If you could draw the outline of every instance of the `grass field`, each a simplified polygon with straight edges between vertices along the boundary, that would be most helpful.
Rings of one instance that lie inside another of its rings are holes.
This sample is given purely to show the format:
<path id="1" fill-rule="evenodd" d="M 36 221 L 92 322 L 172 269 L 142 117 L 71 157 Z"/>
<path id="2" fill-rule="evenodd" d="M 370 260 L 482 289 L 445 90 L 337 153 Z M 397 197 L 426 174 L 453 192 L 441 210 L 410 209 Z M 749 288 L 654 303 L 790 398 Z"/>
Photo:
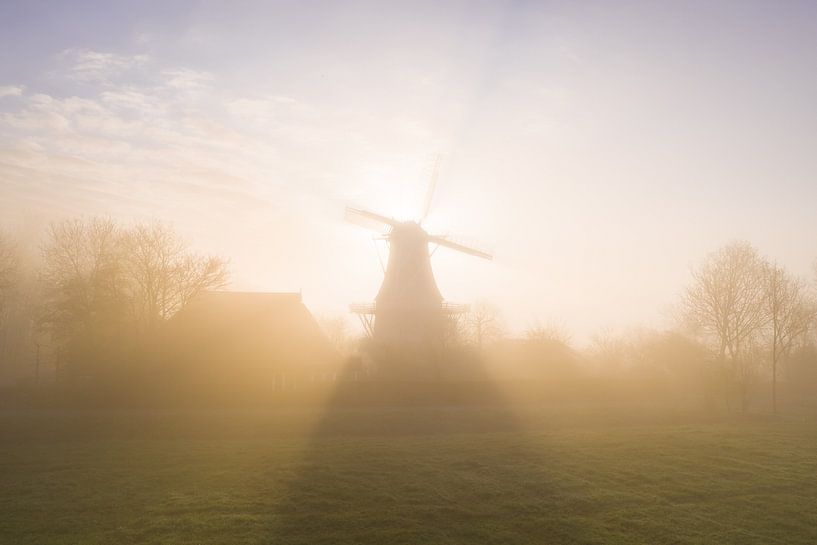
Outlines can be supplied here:
<path id="1" fill-rule="evenodd" d="M 425 543 L 817 543 L 817 422 L 812 418 L 720 417 L 631 409 L 529 409 L 517 415 L 498 409 L 413 409 L 337 411 L 328 419 L 308 412 L 116 413 L 1 413 L 0 424 L 0 541 L 5 544 L 232 543 L 379 543 L 402 544 Z"/>

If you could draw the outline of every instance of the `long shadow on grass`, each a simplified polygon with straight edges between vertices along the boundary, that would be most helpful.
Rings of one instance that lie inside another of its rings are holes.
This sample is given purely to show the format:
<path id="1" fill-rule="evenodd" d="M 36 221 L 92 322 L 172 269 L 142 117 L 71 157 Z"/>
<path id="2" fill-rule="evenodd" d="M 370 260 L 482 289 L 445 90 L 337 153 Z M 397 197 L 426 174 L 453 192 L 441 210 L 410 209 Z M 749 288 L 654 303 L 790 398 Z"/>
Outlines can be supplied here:
<path id="1" fill-rule="evenodd" d="M 533 445 L 507 397 L 489 380 L 462 383 L 438 382 L 353 383 L 340 382 L 341 386 L 332 394 L 307 443 L 293 478 L 287 484 L 283 502 L 275 512 L 275 542 L 296 544 L 337 543 L 504 543 L 581 542 L 581 527 L 543 528 L 540 520 L 548 512 L 548 469 L 542 465 L 541 444 Z"/>

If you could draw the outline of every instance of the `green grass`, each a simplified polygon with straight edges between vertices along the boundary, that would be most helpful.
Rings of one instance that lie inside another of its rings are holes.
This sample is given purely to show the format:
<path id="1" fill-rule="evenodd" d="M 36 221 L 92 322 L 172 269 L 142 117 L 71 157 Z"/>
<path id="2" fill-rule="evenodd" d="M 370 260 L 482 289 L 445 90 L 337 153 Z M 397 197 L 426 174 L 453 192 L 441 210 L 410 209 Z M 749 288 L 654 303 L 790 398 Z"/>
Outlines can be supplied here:
<path id="1" fill-rule="evenodd" d="M 0 542 L 6 544 L 232 543 L 392 543 L 623 543 L 817 543 L 817 428 L 813 419 L 705 418 L 696 415 L 603 409 L 560 411 L 544 408 L 515 416 L 499 409 L 414 409 L 340 411 L 323 420 L 304 412 L 163 414 L 135 413 L 0 413 Z"/>

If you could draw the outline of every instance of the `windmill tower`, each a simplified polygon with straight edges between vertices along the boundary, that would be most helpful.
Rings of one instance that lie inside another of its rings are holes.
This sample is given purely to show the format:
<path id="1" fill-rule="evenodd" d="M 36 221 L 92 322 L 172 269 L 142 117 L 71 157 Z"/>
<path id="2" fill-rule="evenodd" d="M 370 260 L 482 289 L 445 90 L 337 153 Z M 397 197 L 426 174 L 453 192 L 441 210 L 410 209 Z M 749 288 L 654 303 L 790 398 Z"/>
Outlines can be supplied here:
<path id="1" fill-rule="evenodd" d="M 373 303 L 352 305 L 351 310 L 359 316 L 368 334 L 376 345 L 404 349 L 420 349 L 437 347 L 442 340 L 447 322 L 451 316 L 464 313 L 468 306 L 447 303 L 440 292 L 432 270 L 430 245 L 448 248 L 491 261 L 492 255 L 450 240 L 447 236 L 430 234 L 421 225 L 429 211 L 436 183 L 436 167 L 423 212 L 417 221 L 399 221 L 394 218 L 357 208 L 347 208 L 347 220 L 363 219 L 377 226 L 389 246 L 389 257 L 385 268 L 383 281 Z"/>

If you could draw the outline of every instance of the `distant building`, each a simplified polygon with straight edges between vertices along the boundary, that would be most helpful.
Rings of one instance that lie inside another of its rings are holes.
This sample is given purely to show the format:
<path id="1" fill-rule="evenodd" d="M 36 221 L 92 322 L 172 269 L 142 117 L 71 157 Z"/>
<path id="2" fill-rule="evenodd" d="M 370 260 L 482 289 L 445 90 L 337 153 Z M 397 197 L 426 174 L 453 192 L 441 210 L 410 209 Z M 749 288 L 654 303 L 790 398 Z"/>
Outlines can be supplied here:
<path id="1" fill-rule="evenodd" d="M 269 392 L 274 390 L 298 388 L 309 382 L 334 380 L 340 368 L 340 357 L 312 315 L 303 303 L 300 293 L 220 292 L 204 292 L 189 303 L 168 324 L 165 350 L 169 369 L 184 376 L 182 382 L 195 388 L 210 387 L 233 392 Z"/>

